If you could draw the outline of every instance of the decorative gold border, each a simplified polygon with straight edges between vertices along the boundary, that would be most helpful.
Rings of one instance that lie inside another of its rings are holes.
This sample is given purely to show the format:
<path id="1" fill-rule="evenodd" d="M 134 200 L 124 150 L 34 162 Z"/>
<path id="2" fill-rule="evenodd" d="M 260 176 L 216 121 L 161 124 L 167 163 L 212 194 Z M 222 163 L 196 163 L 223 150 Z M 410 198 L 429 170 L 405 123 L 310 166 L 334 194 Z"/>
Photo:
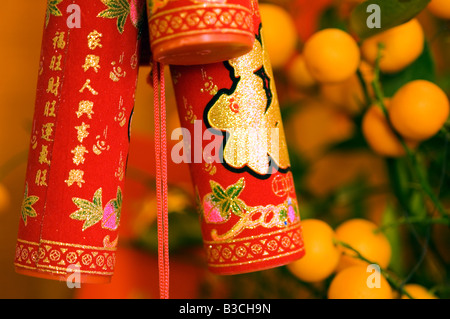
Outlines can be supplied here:
<path id="1" fill-rule="evenodd" d="M 208 4 L 206 5 L 199 5 L 183 6 L 183 7 L 166 10 L 163 11 L 151 16 L 149 19 L 149 22 L 161 16 L 162 16 L 176 12 L 191 10 L 200 9 L 208 9 L 213 8 L 217 9 L 218 8 L 233 9 L 245 11 L 249 14 L 251 15 L 251 10 L 247 7 L 235 4 Z"/>
<path id="2" fill-rule="evenodd" d="M 61 242 L 47 240 L 43 239 L 39 242 L 33 242 L 25 240 L 19 238 L 17 241 L 18 242 L 39 246 L 41 244 L 61 245 L 62 246 L 72 247 L 88 249 L 102 250 L 111 251 L 116 251 L 116 248 L 110 247 L 103 247 L 92 246 L 77 244 L 73 244 Z"/>
<path id="3" fill-rule="evenodd" d="M 113 275 L 116 259 L 116 247 L 99 247 L 87 245 L 75 244 L 54 241 L 41 239 L 39 243 L 21 239 L 17 239 L 14 265 L 19 268 L 54 274 L 66 275 L 70 274 L 67 267 L 71 265 L 78 265 L 81 267 L 76 271 L 82 274 L 91 274 L 108 276 Z M 63 252 L 60 258 L 56 260 L 58 263 L 61 258 L 68 265 L 63 267 L 55 265 L 55 261 L 46 262 L 41 260 L 48 255 L 41 257 L 36 258 L 32 256 L 36 253 L 40 254 L 41 248 L 45 250 L 44 245 L 52 247 L 46 250 L 46 254 L 56 249 L 58 251 L 65 248 L 68 251 Z M 86 265 L 82 260 L 82 255 L 76 251 L 71 250 L 70 248 L 77 250 L 83 250 L 83 254 L 87 254 L 92 257 L 92 261 Z M 64 257 L 69 252 L 74 252 L 78 254 L 76 262 L 70 262 Z M 101 266 L 96 259 L 101 255 L 104 259 Z M 103 270 L 94 270 L 84 269 L 93 266 Z M 27 255 L 25 259 L 21 255 L 23 250 L 27 250 Z"/>
<path id="4" fill-rule="evenodd" d="M 248 35 L 252 37 L 254 36 L 252 32 L 251 31 L 247 31 L 236 29 L 221 29 L 216 31 L 212 30 L 196 30 L 188 31 L 171 35 L 165 37 L 159 38 L 156 40 L 152 40 L 152 45 L 158 44 L 160 42 L 169 40 L 174 38 L 181 37 L 189 35 L 201 34 L 206 33 L 210 34 L 213 33 L 234 33 L 239 34 Z"/>
<path id="5" fill-rule="evenodd" d="M 272 259 L 285 257 L 302 251 L 304 250 L 304 246 L 303 246 L 299 248 L 299 249 L 282 254 L 272 256 L 264 258 L 250 260 L 250 261 L 225 264 L 216 264 L 208 263 L 209 268 L 210 267 L 217 267 L 215 268 L 223 267 L 238 266 L 250 264 L 254 263 L 263 262 L 268 260 L 272 260 Z"/>

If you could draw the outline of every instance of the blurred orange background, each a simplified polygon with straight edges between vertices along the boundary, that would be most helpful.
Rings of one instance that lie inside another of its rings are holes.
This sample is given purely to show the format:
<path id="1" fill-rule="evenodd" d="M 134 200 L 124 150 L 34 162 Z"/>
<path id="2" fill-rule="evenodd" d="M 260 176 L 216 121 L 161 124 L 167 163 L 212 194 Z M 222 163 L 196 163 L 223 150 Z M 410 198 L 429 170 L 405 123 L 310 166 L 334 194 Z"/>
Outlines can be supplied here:
<path id="1" fill-rule="evenodd" d="M 126 246 L 126 242 L 153 221 L 154 215 L 141 213 L 146 210 L 154 211 L 156 203 L 150 189 L 133 178 L 136 172 L 143 172 L 150 178 L 154 169 L 152 165 L 153 97 L 152 89 L 146 82 L 151 69 L 144 65 L 140 69 L 132 127 L 130 158 L 132 170 L 127 173 L 127 184 L 132 191 L 125 190 L 125 208 L 128 214 L 121 223 L 123 243 L 119 248 L 116 271 L 112 284 L 93 286 L 80 290 L 67 288 L 66 283 L 24 276 L 15 273 L 13 264 L 15 252 L 16 238 L 22 200 L 31 124 L 33 117 L 41 42 L 47 0 L 1 0 L 0 5 L 0 57 L 2 73 L 0 77 L 0 181 L 8 190 L 8 206 L 0 211 L 0 298 L 158 298 L 158 264 L 155 256 Z M 307 94 L 294 90 L 286 84 L 288 71 L 280 67 L 276 71 L 278 93 L 281 104 L 292 101 L 302 101 L 286 123 L 287 140 L 292 151 L 291 161 L 297 159 L 294 153 L 301 155 L 301 160 L 312 164 L 309 173 L 301 182 L 313 196 L 325 197 L 343 185 L 352 186 L 352 182 L 363 176 L 374 187 L 384 187 L 387 183 L 385 163 L 382 158 L 373 154 L 370 150 L 333 152 L 322 157 L 323 151 L 327 146 L 350 138 L 355 131 L 355 124 L 352 117 L 357 110 L 352 96 L 362 97 L 354 79 L 335 85 L 325 85 L 320 88 L 320 100 L 309 98 Z M 226 291 L 221 289 L 221 280 L 207 272 L 202 257 L 202 252 L 195 249 L 173 257 L 171 264 L 171 298 L 195 298 L 201 295 L 202 283 L 206 283 L 217 290 L 202 292 L 203 296 L 214 297 L 226 296 Z M 292 11 L 298 38 L 297 48 L 317 29 L 317 15 L 330 3 L 345 3 L 345 0 L 265 0 L 287 6 L 294 2 L 302 5 L 300 11 Z M 169 164 L 169 181 L 190 194 L 190 178 L 186 166 Z M 365 216 L 378 224 L 386 207 L 386 201 L 382 194 L 367 198 Z M 167 132 L 179 126 L 178 116 L 170 81 L 167 81 Z M 336 199 L 333 208 L 336 220 L 345 220 L 350 214 L 345 196 L 353 190 L 349 188 L 349 192 Z M 435 47 L 438 70 L 445 64 L 448 71 L 448 44 L 443 51 L 441 47 Z M 173 205 L 190 205 L 189 198 L 175 193 Z M 320 216 L 321 211 L 311 212 L 308 207 L 300 207 L 302 218 Z M 271 283 L 277 283 L 274 273 L 269 272 L 258 277 Z M 297 290 L 291 297 L 311 297 Z M 426 23 L 427 32 L 433 32 L 433 23 Z M 428 15 L 422 15 L 420 19 L 427 21 Z"/>

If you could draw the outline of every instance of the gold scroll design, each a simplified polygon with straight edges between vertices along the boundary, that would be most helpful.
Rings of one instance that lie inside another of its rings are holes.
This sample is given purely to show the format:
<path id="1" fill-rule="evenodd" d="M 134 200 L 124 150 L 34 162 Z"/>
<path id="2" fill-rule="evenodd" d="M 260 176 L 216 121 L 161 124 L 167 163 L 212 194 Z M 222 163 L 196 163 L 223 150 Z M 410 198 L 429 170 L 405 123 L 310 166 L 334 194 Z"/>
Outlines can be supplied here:
<path id="1" fill-rule="evenodd" d="M 234 90 L 226 93 L 220 90 L 207 114 L 207 119 L 210 126 L 220 131 L 230 133 L 223 150 L 224 161 L 233 168 L 240 169 L 246 167 L 260 175 L 265 175 L 270 173 L 272 159 L 278 168 L 285 169 L 290 168 L 290 163 L 278 98 L 276 92 L 273 74 L 268 54 L 264 47 L 263 38 L 257 36 L 252 49 L 248 54 L 228 61 L 229 65 L 233 68 L 237 83 Z"/>
<path id="2" fill-rule="evenodd" d="M 253 19 L 250 10 L 244 6 L 228 4 L 211 3 L 206 6 L 199 4 L 161 11 L 151 16 L 149 20 L 149 27 L 150 37 L 152 45 L 175 38 L 191 35 L 209 33 L 213 31 L 218 32 L 237 33 L 251 36 L 253 28 Z"/>
<path id="3" fill-rule="evenodd" d="M 205 195 L 201 204 L 201 214 L 206 223 L 211 224 L 223 224 L 229 221 L 232 215 L 237 215 L 239 219 L 229 230 L 222 234 L 218 233 L 217 229 L 212 229 L 211 236 L 214 241 L 222 241 L 227 242 L 232 240 L 243 231 L 246 229 L 254 229 L 258 227 L 262 227 L 268 229 L 289 227 L 300 222 L 300 216 L 296 199 L 288 196 L 284 202 L 278 205 L 252 206 L 247 205 L 239 196 L 245 188 L 245 179 L 241 178 L 236 183 L 225 188 L 215 181 L 210 180 L 210 184 L 212 192 Z"/>

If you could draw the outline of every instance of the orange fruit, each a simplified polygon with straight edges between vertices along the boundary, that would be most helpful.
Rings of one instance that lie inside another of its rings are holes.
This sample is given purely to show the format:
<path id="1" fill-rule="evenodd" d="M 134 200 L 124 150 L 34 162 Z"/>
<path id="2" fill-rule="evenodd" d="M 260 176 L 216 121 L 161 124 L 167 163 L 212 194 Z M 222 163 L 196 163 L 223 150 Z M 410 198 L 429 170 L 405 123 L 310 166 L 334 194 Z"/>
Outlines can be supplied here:
<path id="1" fill-rule="evenodd" d="M 311 74 L 317 81 L 325 83 L 341 82 L 351 77 L 358 69 L 360 62 L 360 50 L 355 40 L 347 33 L 339 29 L 332 28 L 328 28 L 315 33 L 306 41 L 303 52 L 306 64 Z"/>
<path id="2" fill-rule="evenodd" d="M 403 136 L 407 139 L 418 141 L 423 141 L 435 135 L 442 127 L 448 118 L 450 109 L 448 97 L 440 87 L 430 81 L 422 80 L 415 80 L 406 84 L 397 91 L 393 97 L 389 109 L 389 114 L 393 127 Z"/>
<path id="3" fill-rule="evenodd" d="M 330 145 L 343 141 L 351 137 L 355 129 L 355 125 L 352 119 L 346 114 L 325 103 L 322 103 L 315 99 L 305 99 L 298 108 L 294 114 L 293 113 L 286 125 L 286 134 L 288 143 L 292 146 L 294 150 L 309 159 L 316 158 L 324 153 Z"/>
<path id="4" fill-rule="evenodd" d="M 305 89 L 310 88 L 317 84 L 317 81 L 312 76 L 309 71 L 306 65 L 304 57 L 302 54 L 295 54 L 287 66 L 287 71 L 286 71 L 288 78 L 294 86 L 301 89 Z"/>
<path id="5" fill-rule="evenodd" d="M 356 219 L 350 219 L 342 223 L 335 229 L 336 239 L 351 246 L 351 247 L 357 251 L 365 258 L 382 268 L 386 268 L 389 264 L 391 257 L 391 247 L 389 242 L 385 235 L 381 232 L 375 232 L 378 227 L 371 221 L 364 219 L 354 218 Z M 347 248 L 340 246 L 343 253 L 340 258 L 339 263 L 337 267 L 337 271 L 341 271 L 346 268 L 356 265 L 363 265 L 367 266 L 366 262 L 358 258 L 354 252 Z"/>
<path id="6" fill-rule="evenodd" d="M 446 0 L 430 0 L 432 1 L 428 4 L 427 9 L 434 15 L 439 18 L 444 19 L 450 19 L 450 1 Z"/>
<path id="7" fill-rule="evenodd" d="M 404 288 L 409 295 L 411 295 L 412 298 L 417 299 L 438 299 L 437 297 L 432 294 L 424 287 L 420 285 L 416 284 L 408 284 L 404 286 Z M 404 295 L 400 298 L 403 299 L 410 299 L 408 296 Z"/>
<path id="8" fill-rule="evenodd" d="M 339 261 L 340 251 L 334 243 L 334 231 L 326 222 L 316 219 L 307 219 L 302 221 L 302 228 L 305 247 L 305 254 L 302 258 L 287 265 L 290 272 L 300 279 L 306 282 L 318 282 L 323 280 L 330 276 L 334 272 Z"/>
<path id="9" fill-rule="evenodd" d="M 380 60 L 380 70 L 386 73 L 395 73 L 405 68 L 417 59 L 423 51 L 425 38 L 423 28 L 417 19 L 413 19 L 408 22 L 385 31 L 371 37 L 363 41 L 361 48 L 362 55 L 370 64 L 375 64 L 378 53 L 378 46 L 381 42 L 384 46 L 381 52 L 382 56 Z"/>
<path id="10" fill-rule="evenodd" d="M 400 157 L 406 154 L 405 150 L 401 142 L 389 124 L 380 105 L 372 105 L 366 112 L 363 117 L 362 126 L 362 131 L 366 141 L 372 150 L 379 155 L 387 157 Z M 417 146 L 416 144 L 408 141 L 406 143 L 409 147 L 413 148 Z M 384 104 L 388 110 L 389 108 L 390 100 L 386 98 Z"/>
<path id="11" fill-rule="evenodd" d="M 322 83 L 320 87 L 320 95 L 327 101 L 332 103 L 336 108 L 345 112 L 352 115 L 360 113 L 361 109 L 364 104 L 364 94 L 360 83 L 355 73 L 349 78 L 343 81 L 335 83 Z"/>
<path id="12" fill-rule="evenodd" d="M 290 13 L 280 6 L 273 4 L 265 3 L 261 3 L 259 7 L 261 18 L 263 39 L 264 37 L 265 48 L 270 58 L 271 64 L 274 69 L 283 67 L 294 54 L 296 49 L 298 38 L 295 24 Z"/>
<path id="13" fill-rule="evenodd" d="M 386 279 L 379 273 L 379 286 L 370 285 L 371 277 L 375 273 L 368 271 L 367 266 L 352 266 L 343 270 L 336 275 L 331 282 L 328 291 L 328 299 L 393 299 L 392 289 Z"/>

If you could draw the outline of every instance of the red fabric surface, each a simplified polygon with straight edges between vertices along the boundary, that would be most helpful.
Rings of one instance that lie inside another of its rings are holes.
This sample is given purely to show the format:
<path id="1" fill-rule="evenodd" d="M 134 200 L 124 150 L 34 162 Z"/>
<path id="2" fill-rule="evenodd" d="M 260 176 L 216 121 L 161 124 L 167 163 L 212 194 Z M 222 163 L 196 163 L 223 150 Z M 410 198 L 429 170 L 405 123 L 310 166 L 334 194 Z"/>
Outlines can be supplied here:
<path id="1" fill-rule="evenodd" d="M 129 127 L 133 108 L 138 68 L 139 43 L 137 26 L 143 7 L 133 0 L 129 6 L 121 7 L 120 17 L 110 13 L 114 10 L 107 2 L 84 0 L 75 1 L 80 9 L 80 28 L 71 28 L 69 23 L 73 11 L 67 9 L 74 1 L 56 1 L 49 4 L 43 38 L 35 110 L 26 179 L 26 191 L 19 228 L 15 263 L 17 271 L 43 277 L 64 279 L 72 273 L 67 269 L 71 265 L 78 265 L 82 281 L 88 282 L 107 281 L 113 273 L 124 182 L 129 143 Z"/>
<path id="2" fill-rule="evenodd" d="M 254 49 L 248 55 L 227 62 L 193 66 L 171 66 L 171 70 L 182 127 L 190 132 L 183 136 L 183 141 L 188 143 L 184 150 L 190 169 L 201 213 L 202 232 L 210 271 L 220 274 L 237 274 L 279 266 L 302 257 L 304 253 L 300 219 L 292 177 L 289 163 L 284 163 L 281 159 L 265 173 L 256 169 L 249 161 L 240 166 L 230 162 L 224 157 L 222 161 L 208 164 L 202 156 L 211 141 L 203 139 L 204 132 L 209 128 L 213 128 L 215 132 L 212 140 L 222 143 L 219 149 L 225 154 L 225 148 L 233 142 L 237 143 L 251 137 L 245 135 L 245 131 L 230 136 L 224 141 L 225 134 L 245 122 L 249 128 L 261 129 L 280 128 L 280 140 L 284 140 L 284 133 L 270 64 L 266 57 L 261 36 L 259 10 L 254 2 L 254 22 L 255 44 Z M 258 153 L 262 151 L 249 140 L 250 153 L 244 151 L 250 158 L 253 149 Z M 268 153 L 263 150 L 261 157 L 257 159 L 263 162 L 269 160 Z M 230 127 L 218 127 L 213 123 L 229 121 Z M 280 154 L 288 153 L 285 145 L 281 143 Z M 216 153 L 216 159 L 221 160 L 221 156 Z M 277 123 L 272 123 L 273 119 L 277 119 Z M 242 150 L 236 149 L 238 155 Z M 180 146 L 179 153 L 183 153 Z"/>

